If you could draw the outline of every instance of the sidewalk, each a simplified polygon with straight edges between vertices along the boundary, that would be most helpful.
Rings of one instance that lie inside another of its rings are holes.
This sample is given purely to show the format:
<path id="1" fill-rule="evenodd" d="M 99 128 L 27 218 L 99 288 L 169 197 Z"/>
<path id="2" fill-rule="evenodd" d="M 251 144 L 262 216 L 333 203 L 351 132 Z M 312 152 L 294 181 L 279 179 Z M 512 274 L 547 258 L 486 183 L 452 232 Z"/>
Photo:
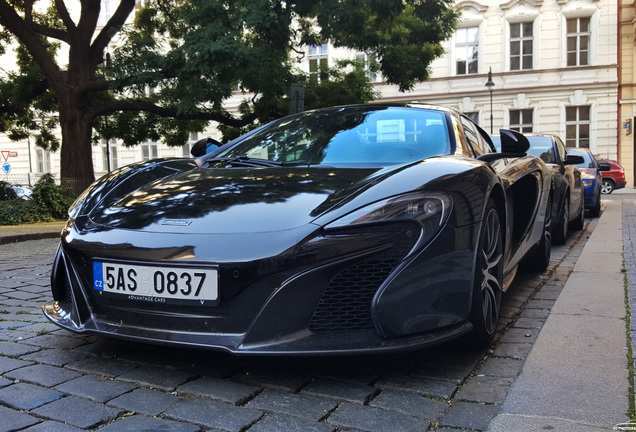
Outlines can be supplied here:
<path id="1" fill-rule="evenodd" d="M 613 430 L 614 426 L 629 421 L 627 414 L 629 407 L 629 382 L 626 334 L 625 275 L 623 271 L 623 203 L 617 195 L 603 196 L 604 211 L 544 325 L 519 375 L 510 390 L 498 414 L 491 423 L 488 432 L 528 432 L 549 430 L 560 432 L 591 432 Z M 616 195 L 632 194 L 636 202 L 636 194 L 632 188 Z M 622 196 L 626 206 L 630 204 L 630 198 Z M 633 246 L 631 253 L 626 249 L 625 257 L 633 256 Z"/>
<path id="2" fill-rule="evenodd" d="M 17 225 L 0 226 L 0 245 L 24 241 L 29 240 L 33 240 L 49 238 L 59 238 L 62 230 L 66 223 L 66 221 L 57 221 L 51 222 Z"/>

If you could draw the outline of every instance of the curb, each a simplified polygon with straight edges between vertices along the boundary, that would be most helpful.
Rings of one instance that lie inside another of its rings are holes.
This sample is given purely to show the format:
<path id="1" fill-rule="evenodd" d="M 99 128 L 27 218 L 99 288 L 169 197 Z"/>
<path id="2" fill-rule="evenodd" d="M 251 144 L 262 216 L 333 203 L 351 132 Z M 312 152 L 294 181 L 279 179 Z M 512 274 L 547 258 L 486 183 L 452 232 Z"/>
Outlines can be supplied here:
<path id="1" fill-rule="evenodd" d="M 18 234 L 12 235 L 0 236 L 0 245 L 4 245 L 32 240 L 51 239 L 60 238 L 60 232 L 37 232 L 39 233 Z"/>

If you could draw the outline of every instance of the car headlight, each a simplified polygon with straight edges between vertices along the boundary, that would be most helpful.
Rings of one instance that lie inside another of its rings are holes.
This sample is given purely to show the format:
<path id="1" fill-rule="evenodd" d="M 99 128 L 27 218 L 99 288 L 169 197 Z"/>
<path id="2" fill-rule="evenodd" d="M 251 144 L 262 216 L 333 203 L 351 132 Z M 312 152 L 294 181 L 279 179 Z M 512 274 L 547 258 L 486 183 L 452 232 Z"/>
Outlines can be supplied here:
<path id="1" fill-rule="evenodd" d="M 585 187 L 591 187 L 593 185 L 594 181 L 592 180 L 583 180 L 583 183 Z"/>
<path id="2" fill-rule="evenodd" d="M 451 209 L 452 200 L 447 194 L 438 192 L 425 192 L 423 193 L 412 193 L 388 198 L 371 204 L 354 211 L 326 225 L 325 230 L 340 229 L 347 227 L 355 227 L 372 224 L 407 221 L 415 222 L 421 226 L 423 235 L 418 243 L 429 241 L 441 228 L 447 219 Z"/>

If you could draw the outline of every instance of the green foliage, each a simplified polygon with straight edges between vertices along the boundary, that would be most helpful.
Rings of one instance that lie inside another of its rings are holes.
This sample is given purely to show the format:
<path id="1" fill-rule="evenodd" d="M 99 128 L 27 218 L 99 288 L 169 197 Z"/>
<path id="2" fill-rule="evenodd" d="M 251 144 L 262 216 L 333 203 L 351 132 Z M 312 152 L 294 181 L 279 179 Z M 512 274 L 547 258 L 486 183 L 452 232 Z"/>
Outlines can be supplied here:
<path id="1" fill-rule="evenodd" d="M 307 56 L 307 46 L 329 42 L 336 47 L 346 47 L 377 59 L 377 67 L 385 80 L 404 91 L 412 88 L 417 81 L 428 79 L 430 63 L 443 53 L 442 42 L 452 34 L 459 16 L 451 0 L 196 0 L 182 2 L 148 0 L 138 9 L 134 0 L 111 1 L 111 18 L 105 26 L 96 27 L 100 1 L 80 1 L 71 18 L 64 2 L 49 2 L 49 9 L 33 8 L 34 1 L 0 1 L 4 12 L 0 16 L 0 52 L 16 45 L 18 72 L 12 73 L 0 72 L 0 130 L 16 141 L 37 134 L 36 145 L 54 151 L 63 146 L 60 174 L 62 179 L 84 186 L 94 179 L 90 146 L 96 135 L 106 138 L 122 138 L 126 146 L 159 139 L 172 146 L 184 145 L 190 133 L 204 130 L 209 122 L 214 121 L 227 131 L 226 138 L 287 113 L 290 84 L 304 81 L 307 85 L 305 105 L 313 108 L 327 105 L 363 103 L 374 97 L 368 81 L 358 68 L 337 67 L 335 72 L 322 70 L 320 84 L 311 82 L 306 74 L 297 70 L 297 63 Z M 239 115 L 231 114 L 225 106 L 240 103 Z M 56 128 L 59 124 L 64 142 L 58 142 Z M 128 25 L 127 18 L 135 13 L 134 25 Z M 110 50 L 110 62 L 104 62 L 105 54 Z"/>
<path id="2" fill-rule="evenodd" d="M 356 2 L 357 7 L 351 7 L 350 3 L 337 0 L 322 0 L 320 8 L 315 11 L 317 23 L 323 40 L 329 40 L 336 46 L 347 47 L 376 55 L 380 64 L 380 69 L 387 82 L 398 85 L 401 92 L 411 89 L 416 81 L 426 80 L 429 76 L 429 64 L 444 52 L 441 43 L 452 35 L 459 15 L 449 0 L 378 1 Z"/>
<path id="3" fill-rule="evenodd" d="M 306 82 L 305 109 L 367 102 L 377 97 L 366 75 L 351 63 L 335 65 L 323 72 L 320 83 L 310 81 L 309 76 L 296 68 L 296 61 L 306 57 L 306 45 L 329 42 L 338 47 L 350 47 L 378 60 L 374 67 L 390 83 L 396 84 L 403 91 L 411 89 L 416 81 L 428 79 L 430 63 L 444 52 L 440 43 L 452 34 L 458 15 L 449 0 L 370 1 L 314 0 L 277 1 L 263 0 L 235 0 L 231 2 L 212 0 L 195 0 L 181 3 L 152 2 L 136 16 L 135 27 L 126 32 L 126 42 L 112 53 L 113 65 L 111 72 L 118 82 L 117 97 L 133 93 L 148 103 L 158 103 L 164 108 L 177 113 L 177 119 L 141 112 L 123 112 L 114 116 L 115 134 L 129 146 L 160 136 L 170 145 L 182 145 L 189 132 L 201 131 L 205 128 L 204 113 L 216 117 L 225 141 L 289 112 L 289 88 L 293 82 Z M 228 98 L 237 98 L 237 89 L 245 95 L 236 119 L 226 112 L 224 105 Z M 154 88 L 153 94 L 147 93 L 148 85 Z"/>
<path id="4" fill-rule="evenodd" d="M 44 209 L 46 209 L 51 216 L 56 219 L 62 219 L 66 218 L 68 210 L 73 201 L 73 199 L 65 189 L 56 184 L 51 174 L 46 174 L 40 178 L 34 187 L 31 198 L 37 205 Z"/>
<path id="5" fill-rule="evenodd" d="M 31 200 L 15 199 L 16 200 L 0 201 L 0 225 L 16 225 L 26 223 L 46 222 L 56 220 L 47 211 Z"/>
<path id="6" fill-rule="evenodd" d="M 17 195 L 13 189 L 12 188 L 10 184 L 4 181 L 0 181 L 0 201 L 11 200 L 18 199 Z"/>
<path id="7" fill-rule="evenodd" d="M 357 103 L 365 103 L 371 101 L 377 97 L 377 93 L 369 81 L 364 63 L 352 61 L 341 61 L 333 67 L 321 71 L 321 80 L 310 79 L 307 75 L 296 75 L 296 82 L 305 83 L 305 111 L 324 107 L 345 105 Z M 288 96 L 270 99 L 268 105 L 260 104 L 255 107 L 248 103 L 240 106 L 240 112 L 244 113 L 255 112 L 258 121 L 245 127 L 237 128 L 226 126 L 218 126 L 223 135 L 223 141 L 227 142 L 260 125 L 283 116 L 289 113 L 289 103 Z M 377 72 L 377 65 L 370 64 L 370 69 Z"/>
<path id="8" fill-rule="evenodd" d="M 6 132 L 11 140 L 22 140 L 26 139 L 35 132 L 37 134 L 36 145 L 48 150 L 56 151 L 61 146 L 56 131 L 58 124 L 58 108 L 56 96 L 48 87 L 48 83 L 44 79 L 40 69 L 24 46 L 19 44 L 15 49 L 17 60 L 18 71 L 7 73 L 6 78 L 0 77 L 0 100 L 4 100 L 4 103 L 0 102 L 0 132 Z M 54 57 L 60 45 L 46 42 L 43 38 L 42 43 L 50 56 Z"/>
<path id="9" fill-rule="evenodd" d="M 13 198 L 0 200 L 0 225 L 15 225 L 25 223 L 32 223 L 58 220 L 67 218 L 67 212 L 74 199 L 69 195 L 65 189 L 55 184 L 53 177 L 49 174 L 45 174 L 35 185 L 32 192 L 31 199 L 21 199 L 16 196 L 15 193 L 8 183 L 0 181 L 0 197 L 5 190 L 13 193 Z"/>

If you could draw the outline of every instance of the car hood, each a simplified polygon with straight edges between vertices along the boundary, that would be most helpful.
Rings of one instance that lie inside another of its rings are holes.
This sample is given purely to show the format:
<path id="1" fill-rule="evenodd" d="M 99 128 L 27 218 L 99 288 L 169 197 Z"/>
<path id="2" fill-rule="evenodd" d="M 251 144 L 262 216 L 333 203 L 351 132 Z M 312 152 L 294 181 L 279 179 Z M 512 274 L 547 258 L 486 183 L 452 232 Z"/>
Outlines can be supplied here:
<path id="1" fill-rule="evenodd" d="M 157 232 L 202 233 L 267 232 L 287 230 L 306 225 L 335 207 L 339 207 L 397 169 L 373 168 L 357 169 L 349 168 L 254 168 L 246 169 L 227 168 L 223 169 L 196 169 L 165 178 L 145 186 L 115 200 L 111 199 L 91 211 L 90 218 L 93 222 L 109 229 L 118 228 Z"/>
<path id="2" fill-rule="evenodd" d="M 593 168 L 579 168 L 582 174 L 582 178 L 585 179 L 595 179 L 597 171 Z"/>

